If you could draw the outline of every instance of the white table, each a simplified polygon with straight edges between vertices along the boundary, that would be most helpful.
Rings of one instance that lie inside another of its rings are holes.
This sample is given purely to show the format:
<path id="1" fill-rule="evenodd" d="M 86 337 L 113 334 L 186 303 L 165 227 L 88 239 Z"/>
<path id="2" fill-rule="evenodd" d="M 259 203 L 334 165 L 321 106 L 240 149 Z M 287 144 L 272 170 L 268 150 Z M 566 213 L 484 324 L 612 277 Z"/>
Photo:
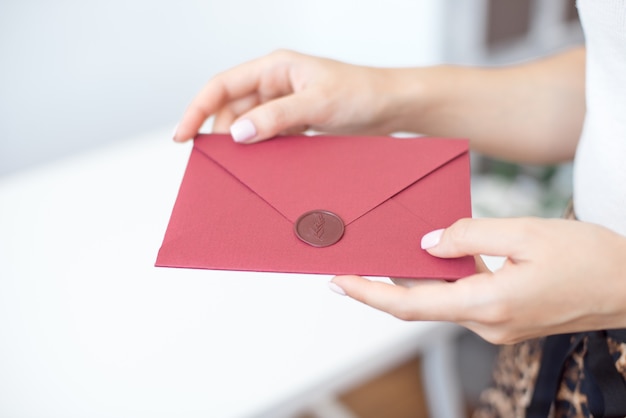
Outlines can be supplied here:
<path id="1" fill-rule="evenodd" d="M 427 389 L 433 416 L 461 416 L 462 408 L 450 361 L 450 340 L 459 328 L 450 324 L 403 322 L 327 290 L 329 276 L 273 274 L 155 268 L 154 263 L 192 144 L 179 145 L 172 143 L 166 130 L 119 142 L 102 149 L 0 179 L 0 417 L 288 417 L 308 406 L 327 405 L 335 393 L 403 361 L 420 350 L 426 357 Z"/>

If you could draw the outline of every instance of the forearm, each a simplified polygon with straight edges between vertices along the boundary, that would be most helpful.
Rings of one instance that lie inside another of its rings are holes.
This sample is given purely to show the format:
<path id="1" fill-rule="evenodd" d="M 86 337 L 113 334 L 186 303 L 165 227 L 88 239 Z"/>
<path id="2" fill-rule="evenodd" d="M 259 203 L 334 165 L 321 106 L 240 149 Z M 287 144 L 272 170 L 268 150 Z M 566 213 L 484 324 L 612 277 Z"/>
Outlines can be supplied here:
<path id="1" fill-rule="evenodd" d="M 445 66 L 411 69 L 390 70 L 398 93 L 394 102 L 395 126 L 400 130 L 415 132 L 431 135 L 469 138 L 473 149 L 484 154 L 512 161 L 543 164 L 570 160 L 574 154 L 582 126 L 585 111 L 584 88 L 584 49 L 580 48 L 553 57 L 515 66 L 493 69 Z"/>

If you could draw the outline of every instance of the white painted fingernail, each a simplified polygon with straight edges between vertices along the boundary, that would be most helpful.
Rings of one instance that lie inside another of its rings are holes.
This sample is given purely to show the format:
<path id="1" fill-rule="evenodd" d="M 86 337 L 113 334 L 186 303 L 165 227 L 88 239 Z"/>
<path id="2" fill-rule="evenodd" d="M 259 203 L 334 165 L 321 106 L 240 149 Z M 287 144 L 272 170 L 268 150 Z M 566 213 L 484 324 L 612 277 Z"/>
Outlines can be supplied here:
<path id="1" fill-rule="evenodd" d="M 332 282 L 328 282 L 328 286 L 330 289 L 331 290 L 336 293 L 343 296 L 346 296 L 346 292 L 338 285 L 335 283 L 331 281 Z"/>
<path id="2" fill-rule="evenodd" d="M 429 249 L 435 246 L 440 242 L 444 229 L 440 229 L 429 232 L 422 237 L 421 244 L 421 248 L 425 250 Z"/>
<path id="3" fill-rule="evenodd" d="M 236 122 L 230 127 L 230 131 L 233 138 L 235 142 L 245 142 L 255 137 L 256 135 L 256 129 L 254 125 L 251 120 L 247 119 L 243 119 Z"/>
<path id="4" fill-rule="evenodd" d="M 177 123 L 173 130 L 172 135 L 172 139 L 175 141 L 177 141 L 177 138 L 176 137 L 179 124 Z"/>

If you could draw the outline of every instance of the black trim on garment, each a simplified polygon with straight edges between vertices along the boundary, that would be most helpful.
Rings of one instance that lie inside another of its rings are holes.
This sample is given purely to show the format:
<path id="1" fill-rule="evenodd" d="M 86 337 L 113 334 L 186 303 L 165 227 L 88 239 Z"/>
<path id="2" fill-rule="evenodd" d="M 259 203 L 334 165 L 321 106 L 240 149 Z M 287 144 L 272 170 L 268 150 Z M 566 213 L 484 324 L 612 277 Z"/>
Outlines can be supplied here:
<path id="1" fill-rule="evenodd" d="M 526 412 L 527 418 L 547 418 L 555 400 L 562 378 L 564 365 L 573 352 L 587 339 L 587 352 L 585 356 L 584 367 L 585 375 L 589 377 L 595 388 L 593 395 L 588 393 L 590 413 L 595 417 L 602 417 L 609 418 L 626 416 L 626 383 L 616 368 L 615 361 L 609 350 L 607 338 L 609 337 L 619 342 L 626 342 L 626 329 L 616 329 L 618 330 L 597 331 L 549 336 L 545 339 L 539 371 L 531 402 Z"/>

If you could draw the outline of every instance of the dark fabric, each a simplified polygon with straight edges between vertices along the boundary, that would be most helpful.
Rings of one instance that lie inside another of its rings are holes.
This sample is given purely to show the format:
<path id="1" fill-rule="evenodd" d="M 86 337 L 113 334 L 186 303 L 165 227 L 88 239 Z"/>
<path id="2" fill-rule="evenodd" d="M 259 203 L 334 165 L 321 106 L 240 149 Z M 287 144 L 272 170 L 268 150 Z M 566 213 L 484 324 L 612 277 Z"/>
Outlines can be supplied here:
<path id="1" fill-rule="evenodd" d="M 539 372 L 531 402 L 526 412 L 527 418 L 543 418 L 548 417 L 563 378 L 563 372 L 566 361 L 582 342 L 586 342 L 586 352 L 584 364 L 584 373 L 589 378 L 584 381 L 584 391 L 588 399 L 589 413 L 594 417 L 626 417 L 626 382 L 615 366 L 616 359 L 611 355 L 607 339 L 611 338 L 617 342 L 626 343 L 626 329 L 597 331 L 573 334 L 566 334 L 550 336 L 545 338 Z"/>
<path id="2" fill-rule="evenodd" d="M 526 414 L 526 418 L 546 418 L 549 414 L 552 405 L 555 399 L 560 384 L 563 366 L 575 346 L 580 342 L 582 338 L 573 334 L 562 334 L 548 337 L 544 340 L 541 363 L 531 403 L 527 409 Z"/>

